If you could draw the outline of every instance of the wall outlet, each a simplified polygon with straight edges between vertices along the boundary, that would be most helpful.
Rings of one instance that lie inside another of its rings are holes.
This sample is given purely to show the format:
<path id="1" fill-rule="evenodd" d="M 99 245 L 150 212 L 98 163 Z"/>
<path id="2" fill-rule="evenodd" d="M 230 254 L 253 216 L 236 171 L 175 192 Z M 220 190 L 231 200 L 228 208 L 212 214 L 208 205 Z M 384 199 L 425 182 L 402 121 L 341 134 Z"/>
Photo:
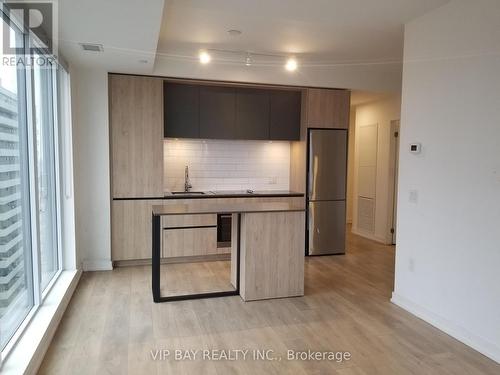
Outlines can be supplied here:
<path id="1" fill-rule="evenodd" d="M 273 176 L 271 179 L 270 184 L 275 185 L 277 184 L 277 177 Z"/>
<path id="2" fill-rule="evenodd" d="M 420 143 L 412 143 L 409 148 L 410 152 L 414 154 L 420 154 L 421 152 L 422 147 Z"/>

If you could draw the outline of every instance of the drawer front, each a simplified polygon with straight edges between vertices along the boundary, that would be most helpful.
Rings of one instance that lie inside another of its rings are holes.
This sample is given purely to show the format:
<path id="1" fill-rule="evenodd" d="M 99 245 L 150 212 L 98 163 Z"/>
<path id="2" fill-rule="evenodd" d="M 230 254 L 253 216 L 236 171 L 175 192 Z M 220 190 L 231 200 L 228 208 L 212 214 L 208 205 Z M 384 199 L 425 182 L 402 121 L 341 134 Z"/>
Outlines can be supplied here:
<path id="1" fill-rule="evenodd" d="M 162 217 L 162 228 L 188 227 L 193 226 L 200 226 L 217 225 L 217 214 L 204 214 L 202 215 L 182 215 L 174 216 L 176 215 Z"/>
<path id="2" fill-rule="evenodd" d="M 163 229 L 163 235 L 162 254 L 163 258 L 189 256 L 199 256 L 217 254 L 217 231 L 216 227 L 210 227 L 206 228 L 195 228 L 173 229 Z"/>

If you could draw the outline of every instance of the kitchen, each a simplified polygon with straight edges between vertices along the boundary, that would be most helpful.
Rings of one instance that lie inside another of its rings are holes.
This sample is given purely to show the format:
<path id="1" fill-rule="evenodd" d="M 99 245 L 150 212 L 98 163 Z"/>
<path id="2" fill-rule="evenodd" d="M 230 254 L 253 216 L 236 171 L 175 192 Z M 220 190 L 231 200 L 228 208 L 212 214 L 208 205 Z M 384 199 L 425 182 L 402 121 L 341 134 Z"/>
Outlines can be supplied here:
<path id="1" fill-rule="evenodd" d="M 158 243 L 158 270 L 162 298 L 169 300 L 238 294 L 247 300 L 304 295 L 304 255 L 341 254 L 345 252 L 345 194 L 350 92 L 346 90 L 248 84 L 214 81 L 200 81 L 140 76 L 109 74 L 109 86 L 112 187 L 112 260 L 115 267 L 150 265 L 153 244 Z M 269 210 L 296 216 L 280 226 L 271 219 L 273 231 L 265 239 L 264 217 L 257 217 L 254 228 L 248 223 L 257 206 L 261 214 L 270 214 Z M 252 264 L 258 256 L 274 266 L 266 268 L 263 275 L 244 274 L 245 270 L 265 269 L 261 264 Z M 160 216 L 158 240 L 152 239 L 151 211 Z M 281 281 L 289 278 L 289 288 L 278 287 Z M 291 237 L 277 248 L 278 239 Z M 248 241 L 257 239 L 251 250 Z M 184 215 L 178 215 L 180 205 L 184 210 Z M 273 279 L 276 274 L 287 276 Z"/>

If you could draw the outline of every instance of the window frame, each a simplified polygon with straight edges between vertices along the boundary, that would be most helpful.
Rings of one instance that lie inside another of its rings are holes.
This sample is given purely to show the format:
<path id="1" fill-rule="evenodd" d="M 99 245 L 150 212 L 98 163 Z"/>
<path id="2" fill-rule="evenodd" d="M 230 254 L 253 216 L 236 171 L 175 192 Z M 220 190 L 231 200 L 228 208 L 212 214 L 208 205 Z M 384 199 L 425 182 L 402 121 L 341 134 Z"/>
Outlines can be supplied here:
<path id="1" fill-rule="evenodd" d="M 51 101 L 53 114 L 52 129 L 54 152 L 55 201 L 56 205 L 55 209 L 56 223 L 57 269 L 55 273 L 42 291 L 41 294 L 41 301 L 43 302 L 62 272 L 63 270 L 62 234 L 62 212 L 61 201 L 62 197 L 61 192 L 60 159 L 60 154 L 59 149 L 60 145 L 59 132 L 59 118 L 58 114 L 59 110 L 58 73 L 58 69 L 62 67 L 56 63 L 55 67 L 50 61 L 51 66 L 51 83 L 53 96 Z M 37 224 L 37 230 L 39 227 Z"/>
<path id="2" fill-rule="evenodd" d="M 26 70 L 22 71 L 17 70 L 17 87 L 18 101 L 21 100 L 22 104 L 18 103 L 18 109 L 22 109 L 22 113 L 18 113 L 18 131 L 23 133 L 19 134 L 20 144 L 20 157 L 26 165 L 27 170 L 23 171 L 20 168 L 20 174 L 19 178 L 26 178 L 28 187 L 21 186 L 22 189 L 27 191 L 28 197 L 20 197 L 28 207 L 23 207 L 23 215 L 28 214 L 30 221 L 26 231 L 23 229 L 23 245 L 29 246 L 29 253 L 23 250 L 26 263 L 27 291 L 31 296 L 32 305 L 18 325 L 16 329 L 7 341 L 3 349 L 1 349 L 1 358 L 3 358 L 17 341 L 28 324 L 37 311 L 39 306 L 37 301 L 35 265 L 33 255 L 33 242 L 32 201 L 31 162 L 30 158 L 29 129 L 29 119 L 30 111 L 28 97 L 29 86 L 27 82 Z M 19 26 L 5 15 L 0 8 L 0 19 L 18 34 L 21 42 L 25 45 L 25 35 Z M 27 149 L 21 150 L 21 146 Z M 20 176 L 24 173 L 24 177 Z"/>
<path id="3" fill-rule="evenodd" d="M 40 234 L 40 225 L 39 212 L 40 204 L 38 164 L 37 159 L 37 150 L 35 94 L 33 91 L 35 87 L 35 71 L 36 67 L 32 66 L 25 70 L 26 80 L 30 83 L 26 89 L 29 93 L 27 107 L 30 107 L 28 111 L 28 139 L 31 171 L 33 172 L 30 178 L 30 197 L 32 197 L 31 212 L 31 222 L 36 224 L 31 226 L 35 228 L 32 235 L 32 244 L 33 260 L 34 280 L 35 300 L 38 304 L 42 304 L 46 296 L 50 291 L 62 271 L 61 230 L 61 226 L 60 195 L 58 159 L 59 157 L 57 143 L 58 142 L 57 131 L 58 126 L 57 119 L 57 91 L 54 91 L 57 79 L 57 74 L 53 74 L 57 67 L 51 66 L 50 83 L 51 92 L 53 97 L 50 100 L 50 109 L 52 112 L 52 132 L 54 148 L 54 174 L 55 179 L 54 183 L 56 204 L 55 220 L 56 226 L 57 270 L 43 289 L 41 284 L 42 280 Z M 29 46 L 31 35 L 25 35 L 25 45 Z M 44 52 L 37 48 L 36 52 L 41 54 Z M 31 42 L 36 44 L 36 40 Z"/>

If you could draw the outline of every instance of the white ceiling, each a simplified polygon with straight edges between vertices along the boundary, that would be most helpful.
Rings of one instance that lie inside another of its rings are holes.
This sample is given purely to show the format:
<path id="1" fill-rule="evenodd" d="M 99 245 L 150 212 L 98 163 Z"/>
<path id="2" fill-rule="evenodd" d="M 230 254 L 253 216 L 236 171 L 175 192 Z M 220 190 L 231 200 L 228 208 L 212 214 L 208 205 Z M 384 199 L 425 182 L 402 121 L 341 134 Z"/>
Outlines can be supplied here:
<path id="1" fill-rule="evenodd" d="M 350 102 L 351 106 L 355 106 L 375 101 L 380 100 L 388 96 L 387 93 L 373 92 L 369 91 L 357 90 L 352 90 L 351 93 L 351 100 Z"/>
<path id="2" fill-rule="evenodd" d="M 153 69 L 161 24 L 164 0 L 59 0 L 59 46 L 63 55 L 72 65 L 98 67 L 114 72 L 141 73 L 150 73 Z M 96 43 L 104 45 L 104 53 L 89 52 L 83 51 L 79 43 Z M 138 60 L 147 60 L 147 63 L 142 63 Z"/>
<path id="3" fill-rule="evenodd" d="M 343 63 L 347 62 L 366 63 L 394 61 L 401 61 L 403 51 L 403 25 L 410 20 L 432 9 L 442 5 L 449 0 L 257 0 L 167 0 L 165 4 L 158 48 L 159 53 L 184 57 L 195 57 L 200 49 L 210 49 L 239 50 L 277 54 L 296 54 L 303 63 Z M 233 37 L 226 32 L 231 29 L 242 30 L 241 36 Z M 217 54 L 217 58 L 225 60 L 226 55 Z"/>

